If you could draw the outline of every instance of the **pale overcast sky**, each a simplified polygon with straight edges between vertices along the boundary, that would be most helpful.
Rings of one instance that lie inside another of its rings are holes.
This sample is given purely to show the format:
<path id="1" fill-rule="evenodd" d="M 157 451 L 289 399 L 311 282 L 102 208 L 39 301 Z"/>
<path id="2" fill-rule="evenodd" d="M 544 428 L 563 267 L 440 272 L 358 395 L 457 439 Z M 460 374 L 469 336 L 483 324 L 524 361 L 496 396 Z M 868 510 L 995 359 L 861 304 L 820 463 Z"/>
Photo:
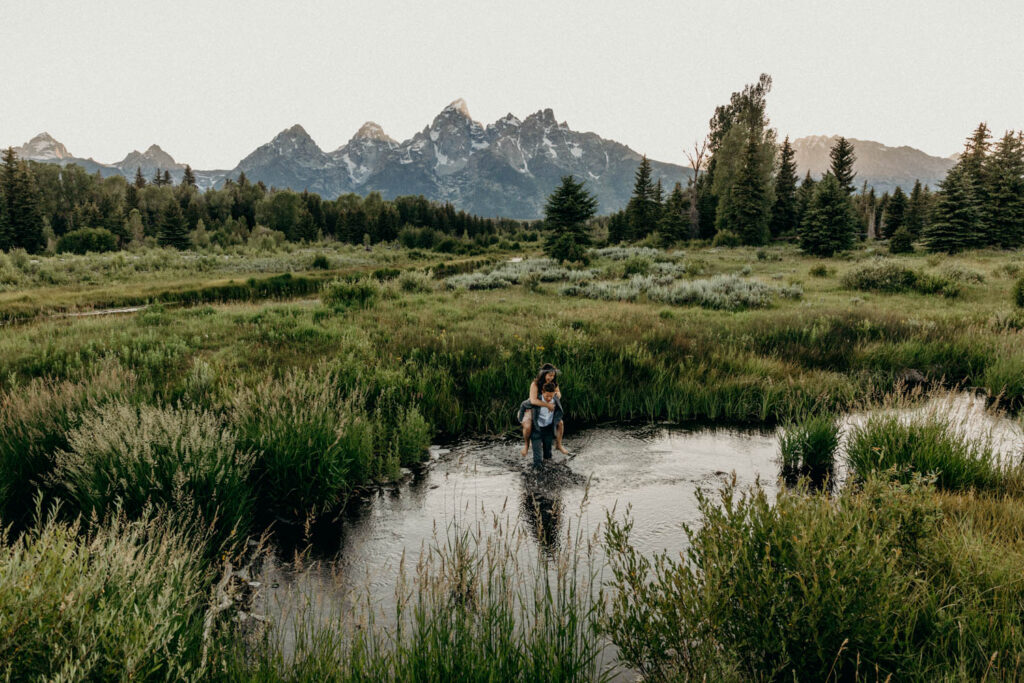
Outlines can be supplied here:
<path id="1" fill-rule="evenodd" d="M 0 145 L 19 145 L 44 129 L 66 144 L 72 154 L 110 163 L 156 142 L 179 161 L 201 169 L 228 168 L 286 127 L 299 122 L 327 152 L 345 143 L 365 120 L 377 121 L 394 138 L 404 140 L 426 125 L 450 100 L 465 98 L 474 119 L 489 124 L 509 111 L 521 117 L 548 106 L 572 127 L 615 139 L 658 160 L 685 163 L 684 147 L 703 135 L 714 107 L 765 71 L 775 78 L 768 113 L 781 135 L 837 134 L 917 147 L 942 157 L 958 151 L 966 134 L 983 119 L 996 131 L 1024 126 L 1024 3 L 1008 1 L 956 2 L 946 0 L 866 2 L 604 1 L 567 2 L 524 0 L 497 3 L 485 0 L 312 2 L 70 1 L 0 0 L 0 30 L 4 44 L 0 67 Z"/>

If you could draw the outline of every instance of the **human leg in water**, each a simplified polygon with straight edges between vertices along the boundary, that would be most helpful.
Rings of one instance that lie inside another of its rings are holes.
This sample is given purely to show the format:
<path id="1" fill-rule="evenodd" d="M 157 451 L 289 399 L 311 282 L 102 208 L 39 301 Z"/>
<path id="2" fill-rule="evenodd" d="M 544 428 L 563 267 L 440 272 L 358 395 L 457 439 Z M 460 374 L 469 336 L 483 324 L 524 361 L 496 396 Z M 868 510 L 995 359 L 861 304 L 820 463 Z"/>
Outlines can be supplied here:
<path id="1" fill-rule="evenodd" d="M 522 423 L 524 441 L 524 445 L 521 451 L 521 456 L 525 457 L 528 453 L 531 445 L 532 421 L 532 411 L 527 411 L 524 416 Z"/>

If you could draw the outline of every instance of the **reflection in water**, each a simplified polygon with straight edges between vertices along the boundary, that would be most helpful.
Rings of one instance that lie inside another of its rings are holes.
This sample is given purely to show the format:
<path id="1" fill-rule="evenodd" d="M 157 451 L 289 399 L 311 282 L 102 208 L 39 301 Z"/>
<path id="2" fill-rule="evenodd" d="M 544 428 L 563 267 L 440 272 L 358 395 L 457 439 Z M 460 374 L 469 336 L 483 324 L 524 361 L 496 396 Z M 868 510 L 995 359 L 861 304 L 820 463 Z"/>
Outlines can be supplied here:
<path id="1" fill-rule="evenodd" d="M 569 487 L 576 487 L 585 484 L 585 478 L 574 472 L 565 463 L 548 461 L 539 469 L 529 468 L 522 476 L 522 495 L 521 508 L 523 524 L 527 526 L 539 547 L 552 560 L 558 552 L 562 530 L 561 529 L 566 507 L 562 497 L 563 490 Z"/>

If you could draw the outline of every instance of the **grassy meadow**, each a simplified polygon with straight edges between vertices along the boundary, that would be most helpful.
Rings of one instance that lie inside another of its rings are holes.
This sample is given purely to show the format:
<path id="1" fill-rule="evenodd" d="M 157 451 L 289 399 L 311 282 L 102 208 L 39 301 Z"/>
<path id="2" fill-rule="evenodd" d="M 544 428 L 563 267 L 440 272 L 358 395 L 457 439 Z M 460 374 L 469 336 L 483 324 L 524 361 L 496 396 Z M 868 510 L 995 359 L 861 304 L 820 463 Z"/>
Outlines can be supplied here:
<path id="1" fill-rule="evenodd" d="M 868 421 L 839 450 L 833 415 L 884 401 L 903 390 L 958 387 L 983 393 L 995 409 L 1018 411 L 1024 403 L 1024 311 L 1013 302 L 1024 268 L 1024 254 L 1009 252 L 892 256 L 867 246 L 831 260 L 803 257 L 793 248 L 596 249 L 587 265 L 564 269 L 531 251 L 500 249 L 458 257 L 423 251 L 324 243 L 212 254 L 163 250 L 49 258 L 0 253 L 0 515 L 6 530 L 0 553 L 0 673 L 18 679 L 111 680 L 538 680 L 590 680 L 610 674 L 598 664 L 601 639 L 615 643 L 621 662 L 652 680 L 1016 680 L 1024 679 L 1023 480 L 1017 465 L 933 422 Z M 339 510 L 358 489 L 397 478 L 439 439 L 515 432 L 514 411 L 542 362 L 560 366 L 571 429 L 604 421 L 660 421 L 785 426 L 783 461 L 793 486 L 772 503 L 760 490 L 708 493 L 686 558 L 645 558 L 630 549 L 628 519 L 609 519 L 604 539 L 612 579 L 599 589 L 585 540 L 526 572 L 509 552 L 461 529 L 439 539 L 432 560 L 415 568 L 397 632 L 365 619 L 328 629 L 311 626 L 289 656 L 267 630 L 253 634 L 233 617 L 243 591 L 233 571 L 251 553 L 248 541 L 279 520 L 302 524 Z M 840 491 L 817 490 L 845 457 L 852 477 Z M 102 314 L 103 309 L 137 306 L 135 313 Z"/>

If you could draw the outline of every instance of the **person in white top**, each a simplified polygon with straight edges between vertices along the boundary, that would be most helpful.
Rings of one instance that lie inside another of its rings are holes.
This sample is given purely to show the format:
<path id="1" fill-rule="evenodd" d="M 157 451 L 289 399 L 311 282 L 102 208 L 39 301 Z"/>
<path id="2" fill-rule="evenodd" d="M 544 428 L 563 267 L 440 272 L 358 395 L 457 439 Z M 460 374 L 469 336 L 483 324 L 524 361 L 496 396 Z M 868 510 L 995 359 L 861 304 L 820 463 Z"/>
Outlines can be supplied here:
<path id="1" fill-rule="evenodd" d="M 541 411 L 549 411 L 548 425 L 550 422 L 550 411 L 554 411 L 554 405 L 543 400 L 541 393 L 544 385 L 550 383 L 555 385 L 554 395 L 562 400 L 562 394 L 557 382 L 557 377 L 560 372 L 555 366 L 545 363 L 541 368 L 536 378 L 531 382 L 529 392 L 529 400 L 532 405 L 541 407 Z M 530 447 L 530 436 L 532 432 L 532 411 L 526 411 L 522 420 L 522 428 L 524 440 L 524 445 L 521 451 L 521 456 L 526 456 Z M 556 442 L 555 447 L 562 453 L 568 455 L 568 450 L 562 445 L 562 437 L 564 433 L 564 418 L 556 428 Z"/>

